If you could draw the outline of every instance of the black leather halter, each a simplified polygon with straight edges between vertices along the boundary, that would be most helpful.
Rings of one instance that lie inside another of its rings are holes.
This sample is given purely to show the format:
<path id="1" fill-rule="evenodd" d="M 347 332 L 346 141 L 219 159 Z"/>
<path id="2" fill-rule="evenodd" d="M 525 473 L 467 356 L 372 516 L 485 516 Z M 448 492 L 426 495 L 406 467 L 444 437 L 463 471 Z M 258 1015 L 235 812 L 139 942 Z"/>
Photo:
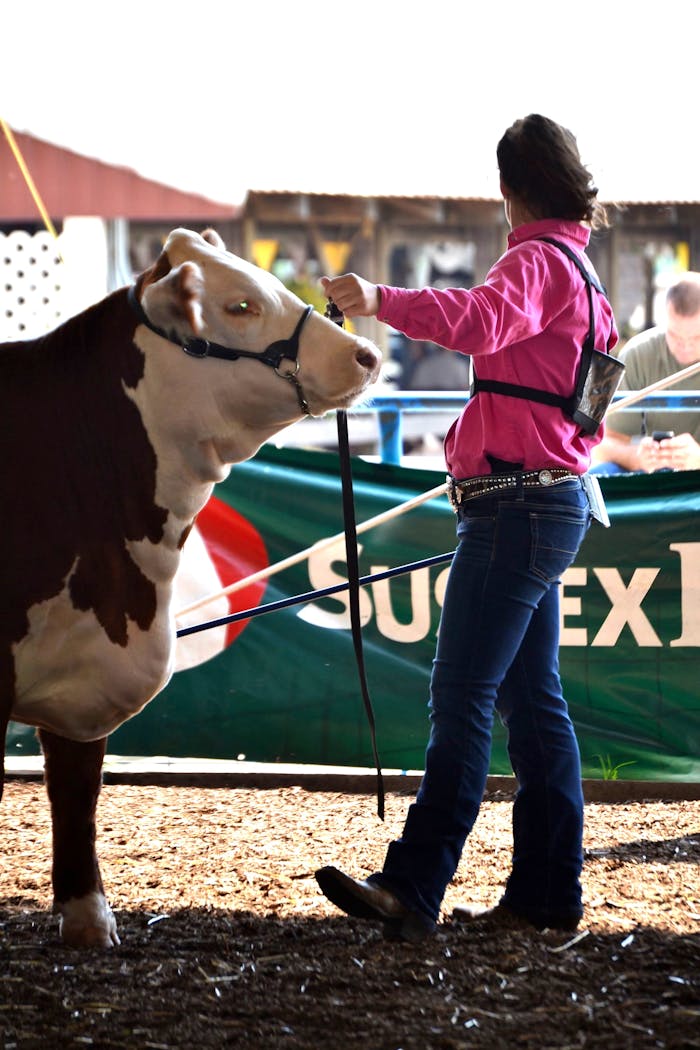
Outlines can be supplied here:
<path id="1" fill-rule="evenodd" d="M 194 338 L 183 341 L 174 337 L 168 332 L 152 323 L 146 314 L 136 293 L 135 286 L 130 286 L 128 290 L 128 302 L 140 322 L 163 338 L 180 346 L 184 352 L 193 357 L 202 359 L 209 357 L 231 361 L 244 357 L 253 359 L 273 368 L 278 375 L 294 385 L 300 408 L 304 414 L 311 415 L 310 409 L 297 376 L 300 366 L 298 358 L 300 334 L 305 323 L 315 308 L 311 305 L 306 306 L 290 338 L 275 341 L 261 352 L 252 351 L 228 347 L 203 339 Z M 295 366 L 292 371 L 281 371 L 280 367 L 284 359 L 294 362 Z"/>

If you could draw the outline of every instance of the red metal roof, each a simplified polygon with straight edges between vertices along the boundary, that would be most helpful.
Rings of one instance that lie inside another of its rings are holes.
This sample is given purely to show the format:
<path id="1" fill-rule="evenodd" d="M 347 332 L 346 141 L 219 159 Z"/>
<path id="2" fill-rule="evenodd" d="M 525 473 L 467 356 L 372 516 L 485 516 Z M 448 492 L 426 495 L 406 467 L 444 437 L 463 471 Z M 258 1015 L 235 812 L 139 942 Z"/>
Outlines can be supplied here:
<path id="1" fill-rule="evenodd" d="M 147 221 L 230 220 L 239 216 L 241 209 L 237 205 L 212 201 L 204 197 L 184 192 L 144 178 L 131 169 L 110 165 L 96 159 L 83 156 L 25 133 L 13 132 L 15 141 L 42 201 L 50 217 L 55 220 L 70 216 L 99 216 L 107 219 L 118 218 Z M 5 135 L 0 131 L 0 222 L 40 222 L 39 211 Z"/>

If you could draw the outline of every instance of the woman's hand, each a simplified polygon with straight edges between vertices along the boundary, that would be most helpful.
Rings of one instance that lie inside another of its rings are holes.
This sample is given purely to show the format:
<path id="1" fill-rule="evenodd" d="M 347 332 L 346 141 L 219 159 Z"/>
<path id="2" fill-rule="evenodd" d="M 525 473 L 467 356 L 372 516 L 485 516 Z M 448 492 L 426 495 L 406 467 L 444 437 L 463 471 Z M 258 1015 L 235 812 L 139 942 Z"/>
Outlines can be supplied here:
<path id="1" fill-rule="evenodd" d="M 656 441 L 649 437 L 643 438 L 638 447 L 638 456 L 641 469 L 649 473 L 663 469 L 682 470 L 700 469 L 700 446 L 691 434 L 686 433 Z"/>
<path id="2" fill-rule="evenodd" d="M 331 299 L 342 313 L 349 317 L 360 316 L 375 316 L 379 309 L 381 300 L 378 286 L 367 281 L 355 274 L 351 273 L 332 278 L 322 277 L 321 282 L 326 296 Z"/>

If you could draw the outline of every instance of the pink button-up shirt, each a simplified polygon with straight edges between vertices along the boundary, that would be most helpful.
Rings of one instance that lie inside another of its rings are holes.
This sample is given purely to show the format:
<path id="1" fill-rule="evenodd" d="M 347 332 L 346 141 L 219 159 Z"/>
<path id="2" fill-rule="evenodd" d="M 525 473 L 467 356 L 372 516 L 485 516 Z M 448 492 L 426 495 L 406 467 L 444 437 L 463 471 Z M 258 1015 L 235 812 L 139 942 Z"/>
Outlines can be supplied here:
<path id="1" fill-rule="evenodd" d="M 468 289 L 406 289 L 381 286 L 381 306 L 377 317 L 413 339 L 432 341 L 443 347 L 472 356 L 478 377 L 538 388 L 568 396 L 573 392 L 582 343 L 588 331 L 588 301 L 585 282 L 576 267 L 559 249 L 534 238 L 549 235 L 578 252 L 591 273 L 593 267 L 583 254 L 590 238 L 589 230 L 575 221 L 543 220 L 516 227 L 508 237 L 508 249 L 489 271 L 483 285 Z M 458 478 L 492 473 L 486 453 L 499 459 L 523 464 L 525 470 L 557 466 L 582 474 L 589 468 L 591 448 L 603 437 L 602 425 L 595 436 L 585 435 L 560 409 L 540 403 L 483 391 L 470 399 L 444 439 L 447 470 Z M 610 303 L 593 289 L 597 350 L 618 342 Z"/>

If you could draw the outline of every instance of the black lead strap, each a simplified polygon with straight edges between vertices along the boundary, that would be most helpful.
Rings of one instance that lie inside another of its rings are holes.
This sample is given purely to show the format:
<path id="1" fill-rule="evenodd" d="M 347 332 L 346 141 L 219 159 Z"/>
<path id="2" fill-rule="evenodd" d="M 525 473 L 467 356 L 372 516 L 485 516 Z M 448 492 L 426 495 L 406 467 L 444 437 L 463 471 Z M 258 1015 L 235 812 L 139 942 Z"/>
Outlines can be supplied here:
<path id="1" fill-rule="evenodd" d="M 384 820 L 385 802 L 383 779 L 377 747 L 375 718 L 367 682 L 364 658 L 359 601 L 360 584 L 358 551 L 352 480 L 352 473 L 346 411 L 338 410 L 336 414 L 341 478 L 347 568 L 348 572 L 348 592 L 352 635 L 361 690 L 369 727 L 374 761 L 377 774 L 377 802 L 379 819 Z M 342 327 L 344 323 L 344 316 L 330 298 L 325 313 L 326 317 Z"/>

